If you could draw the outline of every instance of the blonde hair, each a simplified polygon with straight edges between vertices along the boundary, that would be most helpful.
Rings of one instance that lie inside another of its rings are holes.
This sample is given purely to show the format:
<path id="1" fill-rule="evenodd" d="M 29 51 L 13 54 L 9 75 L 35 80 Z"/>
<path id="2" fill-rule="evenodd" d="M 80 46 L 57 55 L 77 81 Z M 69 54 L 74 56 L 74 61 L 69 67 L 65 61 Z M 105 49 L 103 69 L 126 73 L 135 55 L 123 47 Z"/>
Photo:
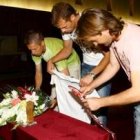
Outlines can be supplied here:
<path id="1" fill-rule="evenodd" d="M 121 18 L 118 19 L 109 12 L 105 10 L 99 9 L 91 9 L 91 8 L 83 11 L 82 15 L 78 22 L 77 29 L 78 38 L 83 40 L 87 40 L 88 37 L 96 35 L 101 34 L 101 32 L 108 29 L 110 34 L 117 36 L 120 34 L 122 29 L 123 29 L 124 23 L 121 19 Z"/>

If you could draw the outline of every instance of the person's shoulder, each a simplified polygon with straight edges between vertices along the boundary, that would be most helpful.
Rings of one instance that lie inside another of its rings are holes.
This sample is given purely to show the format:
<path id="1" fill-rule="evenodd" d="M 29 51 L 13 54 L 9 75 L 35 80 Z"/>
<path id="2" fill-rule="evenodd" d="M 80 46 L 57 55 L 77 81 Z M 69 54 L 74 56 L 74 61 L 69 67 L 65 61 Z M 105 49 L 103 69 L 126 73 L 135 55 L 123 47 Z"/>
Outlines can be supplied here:
<path id="1" fill-rule="evenodd" d="M 132 23 L 128 22 L 130 23 L 126 23 L 127 27 L 130 29 L 139 29 L 140 31 L 140 26 L 136 24 Z"/>
<path id="2" fill-rule="evenodd" d="M 56 41 L 62 41 L 62 39 L 54 37 L 45 37 L 45 40 Z"/>

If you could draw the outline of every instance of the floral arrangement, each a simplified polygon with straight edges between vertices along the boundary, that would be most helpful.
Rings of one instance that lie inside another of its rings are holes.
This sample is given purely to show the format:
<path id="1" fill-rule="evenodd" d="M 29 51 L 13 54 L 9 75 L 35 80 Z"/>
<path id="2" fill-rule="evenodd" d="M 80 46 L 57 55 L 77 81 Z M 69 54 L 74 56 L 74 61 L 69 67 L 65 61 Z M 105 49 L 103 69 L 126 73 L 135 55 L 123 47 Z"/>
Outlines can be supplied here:
<path id="1" fill-rule="evenodd" d="M 45 93 L 40 90 L 35 90 L 34 87 L 24 87 L 26 88 L 21 87 L 13 88 L 10 87 L 10 91 L 7 92 L 3 94 L 4 98 L 0 103 L 0 126 L 6 125 L 9 122 L 11 122 L 17 125 L 24 125 L 24 126 L 28 125 L 27 106 L 28 102 L 32 102 L 33 104 L 33 116 L 35 116 L 39 115 L 45 111 L 49 106 L 50 104 L 50 100 L 49 96 L 45 94 Z"/>

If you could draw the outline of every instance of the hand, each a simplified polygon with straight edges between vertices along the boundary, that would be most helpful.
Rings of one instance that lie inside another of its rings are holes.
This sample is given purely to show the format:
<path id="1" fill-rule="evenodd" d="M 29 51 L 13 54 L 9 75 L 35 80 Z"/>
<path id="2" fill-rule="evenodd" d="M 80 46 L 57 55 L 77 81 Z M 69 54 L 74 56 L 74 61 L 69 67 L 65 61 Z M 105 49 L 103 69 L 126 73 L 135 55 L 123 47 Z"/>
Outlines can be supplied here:
<path id="1" fill-rule="evenodd" d="M 50 104 L 50 108 L 55 108 L 57 106 L 57 102 L 56 98 L 54 99 L 52 99 Z"/>
<path id="2" fill-rule="evenodd" d="M 85 108 L 89 109 L 93 111 L 95 111 L 101 108 L 100 99 L 100 98 L 93 97 L 91 98 L 86 98 L 82 100 L 83 104 L 84 104 Z"/>
<path id="3" fill-rule="evenodd" d="M 93 80 L 92 76 L 88 74 L 84 76 L 83 76 L 80 81 L 80 86 L 83 87 L 81 86 L 86 86 L 92 82 Z"/>
<path id="4" fill-rule="evenodd" d="M 55 67 L 52 61 L 50 59 L 47 63 L 47 72 L 50 74 L 54 73 L 52 72 L 55 68 Z"/>
<path id="5" fill-rule="evenodd" d="M 85 95 L 90 94 L 94 89 L 89 85 L 87 86 L 81 87 L 79 91 L 81 92 L 81 97 L 85 97 Z"/>
<path id="6" fill-rule="evenodd" d="M 35 86 L 35 90 L 38 91 L 40 90 L 40 87 L 39 86 Z"/>

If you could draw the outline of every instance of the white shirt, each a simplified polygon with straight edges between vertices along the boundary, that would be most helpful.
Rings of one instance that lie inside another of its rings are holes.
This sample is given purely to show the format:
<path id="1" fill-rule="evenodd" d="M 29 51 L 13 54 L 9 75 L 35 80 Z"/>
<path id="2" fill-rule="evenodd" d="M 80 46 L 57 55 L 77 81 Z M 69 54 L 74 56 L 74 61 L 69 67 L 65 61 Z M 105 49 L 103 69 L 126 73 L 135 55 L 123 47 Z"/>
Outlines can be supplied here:
<path id="1" fill-rule="evenodd" d="M 83 50 L 85 48 L 81 47 L 84 45 L 82 43 L 76 40 L 77 38 L 77 34 L 76 36 L 75 30 L 71 33 L 67 34 L 63 34 L 62 37 L 63 40 L 72 40 L 79 45 L 82 49 L 83 53 L 83 63 L 85 63 L 89 65 L 97 66 L 100 62 L 104 56 L 103 55 L 102 53 L 86 52 L 88 51 Z"/>

